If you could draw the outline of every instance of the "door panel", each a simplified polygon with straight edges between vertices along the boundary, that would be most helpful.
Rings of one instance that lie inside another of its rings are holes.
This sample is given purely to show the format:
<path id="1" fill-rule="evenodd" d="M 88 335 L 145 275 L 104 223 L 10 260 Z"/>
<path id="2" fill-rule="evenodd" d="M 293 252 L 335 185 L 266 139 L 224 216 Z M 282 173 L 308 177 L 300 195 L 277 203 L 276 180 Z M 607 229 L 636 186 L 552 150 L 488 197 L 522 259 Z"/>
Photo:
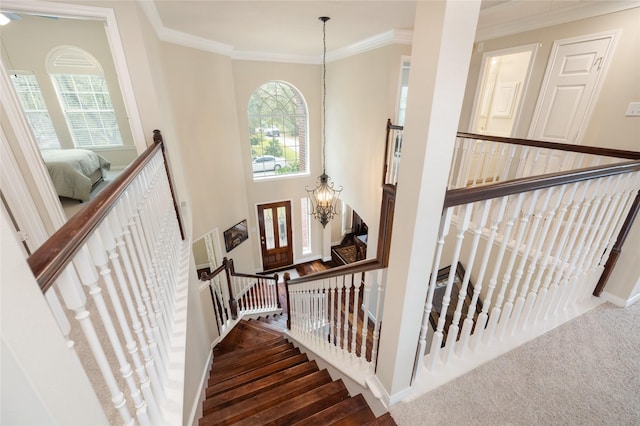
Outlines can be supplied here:
<path id="1" fill-rule="evenodd" d="M 530 134 L 531 139 L 562 143 L 578 143 L 580 131 L 587 121 L 590 108 L 595 99 L 602 69 L 613 44 L 613 34 L 580 41 L 560 41 L 556 43 L 551 54 Z"/>
<path id="2" fill-rule="evenodd" d="M 293 264 L 292 234 L 291 231 L 291 205 L 289 201 L 270 203 L 271 204 L 258 205 L 258 219 L 260 231 L 261 250 L 264 271 L 288 266 Z"/>

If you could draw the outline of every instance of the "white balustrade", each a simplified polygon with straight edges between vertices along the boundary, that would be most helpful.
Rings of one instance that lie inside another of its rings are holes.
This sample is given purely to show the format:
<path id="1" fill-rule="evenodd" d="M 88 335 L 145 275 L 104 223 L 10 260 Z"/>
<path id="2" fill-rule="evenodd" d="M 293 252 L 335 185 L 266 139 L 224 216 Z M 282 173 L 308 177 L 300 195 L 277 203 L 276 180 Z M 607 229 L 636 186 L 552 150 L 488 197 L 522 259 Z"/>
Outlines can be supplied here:
<path id="1" fill-rule="evenodd" d="M 173 317 L 176 306 L 175 293 L 188 283 L 186 262 L 181 262 L 190 248 L 181 238 L 162 153 L 158 150 L 125 190 L 75 254 L 46 295 L 53 309 L 59 311 L 61 307 L 55 293 L 59 294 L 77 322 L 60 323 L 61 332 L 69 342 L 70 349 L 79 352 L 84 363 L 88 362 L 85 357 L 90 356 L 98 368 L 100 378 L 92 371 L 87 372 L 94 382 L 102 382 L 109 392 L 110 401 L 102 401 L 109 419 L 125 424 L 166 424 L 182 418 L 182 412 L 176 413 L 167 408 L 167 388 L 173 386 L 169 379 L 169 361 L 174 331 Z M 85 336 L 71 343 L 70 335 L 76 327 Z M 91 295 L 92 303 L 88 303 L 85 293 Z M 127 388 L 127 396 L 120 388 Z M 180 394 L 179 407 L 183 404 Z M 103 287 L 108 296 L 103 296 Z"/>
<path id="2" fill-rule="evenodd" d="M 350 274 L 298 283 L 288 285 L 290 320 L 291 324 L 290 335 L 314 351 L 355 380 L 361 383 L 374 372 L 377 353 L 377 344 L 379 337 L 381 309 L 383 286 L 375 282 L 377 274 L 373 272 Z M 371 292 L 374 285 L 378 287 L 376 302 L 372 303 Z"/>
<path id="3" fill-rule="evenodd" d="M 415 374 L 419 382 L 428 380 L 449 367 L 456 368 L 505 351 L 570 319 L 593 306 L 592 292 L 640 187 L 640 172 L 631 172 L 540 189 L 446 208 L 443 213 L 430 276 L 417 350 L 419 359 Z M 530 150 L 526 155 L 518 154 L 531 160 L 520 172 L 526 174 L 533 169 L 548 170 L 556 162 L 548 159 L 553 154 L 564 164 L 579 164 L 592 159 L 573 156 L 561 158 L 562 153 L 543 153 Z M 480 151 L 490 156 L 497 152 L 485 148 Z M 459 162 L 463 163 L 464 151 L 461 147 Z M 458 272 L 458 261 L 463 266 L 464 274 Z M 447 276 L 441 272 L 449 266 Z M 507 157 L 511 154 L 506 150 L 502 153 Z M 486 170 L 472 178 L 484 175 Z M 435 326 L 431 320 L 435 315 Z"/>

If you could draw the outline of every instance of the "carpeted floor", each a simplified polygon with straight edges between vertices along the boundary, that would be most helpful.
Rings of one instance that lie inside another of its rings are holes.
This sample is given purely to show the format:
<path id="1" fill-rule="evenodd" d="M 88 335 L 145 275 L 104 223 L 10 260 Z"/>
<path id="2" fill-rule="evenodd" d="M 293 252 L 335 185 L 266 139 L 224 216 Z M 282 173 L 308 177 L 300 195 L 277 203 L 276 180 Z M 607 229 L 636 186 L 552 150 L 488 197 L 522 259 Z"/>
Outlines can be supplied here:
<path id="1" fill-rule="evenodd" d="M 408 402 L 392 407 L 391 412 L 398 425 L 636 425 L 640 425 L 640 302 L 624 310 L 606 303 L 583 315 L 437 389 Z"/>

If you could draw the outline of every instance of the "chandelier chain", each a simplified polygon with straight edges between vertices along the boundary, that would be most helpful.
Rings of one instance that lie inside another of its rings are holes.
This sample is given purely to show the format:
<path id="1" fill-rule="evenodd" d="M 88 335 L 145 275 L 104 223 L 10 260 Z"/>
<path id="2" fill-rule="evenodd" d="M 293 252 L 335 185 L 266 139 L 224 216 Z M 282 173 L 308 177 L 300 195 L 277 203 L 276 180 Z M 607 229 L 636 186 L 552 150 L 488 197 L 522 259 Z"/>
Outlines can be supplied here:
<path id="1" fill-rule="evenodd" d="M 323 84 L 322 113 L 322 168 L 323 174 L 325 174 L 326 154 L 326 22 L 328 18 L 324 19 L 320 18 L 323 22 L 323 78 L 322 76 Z"/>

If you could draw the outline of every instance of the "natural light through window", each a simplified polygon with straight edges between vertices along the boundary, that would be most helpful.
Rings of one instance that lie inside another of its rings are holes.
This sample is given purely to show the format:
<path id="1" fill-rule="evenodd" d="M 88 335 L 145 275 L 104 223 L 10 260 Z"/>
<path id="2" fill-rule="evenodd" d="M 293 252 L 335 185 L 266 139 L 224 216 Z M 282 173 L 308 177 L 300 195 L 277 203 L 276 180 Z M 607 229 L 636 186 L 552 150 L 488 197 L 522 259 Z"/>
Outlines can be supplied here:
<path id="1" fill-rule="evenodd" d="M 104 76 L 96 75 L 83 75 L 53 74 L 53 78 L 57 89 L 60 101 L 76 147 L 108 146 L 112 145 L 119 146 L 123 144 L 113 107 Z"/>
<path id="2" fill-rule="evenodd" d="M 310 200 L 306 197 L 301 199 L 301 210 L 302 246 L 302 250 L 303 254 L 310 254 L 312 250 L 311 247 L 310 217 Z"/>
<path id="3" fill-rule="evenodd" d="M 11 79 L 19 99 L 26 118 L 37 145 L 39 149 L 60 149 L 61 146 L 48 111 L 38 83 L 35 75 L 12 72 Z"/>
<path id="4" fill-rule="evenodd" d="M 307 109 L 305 101 L 299 91 L 285 82 L 277 81 L 271 81 L 258 88 L 251 96 L 248 106 L 248 117 L 251 152 L 252 170 L 254 179 L 280 175 L 306 173 L 308 160 L 307 147 Z"/>
<path id="5" fill-rule="evenodd" d="M 82 49 L 72 46 L 59 46 L 50 52 L 47 62 L 47 71 L 51 76 L 55 89 L 75 146 L 79 148 L 122 146 L 123 142 L 109 91 L 102 67 L 95 57 Z"/>

